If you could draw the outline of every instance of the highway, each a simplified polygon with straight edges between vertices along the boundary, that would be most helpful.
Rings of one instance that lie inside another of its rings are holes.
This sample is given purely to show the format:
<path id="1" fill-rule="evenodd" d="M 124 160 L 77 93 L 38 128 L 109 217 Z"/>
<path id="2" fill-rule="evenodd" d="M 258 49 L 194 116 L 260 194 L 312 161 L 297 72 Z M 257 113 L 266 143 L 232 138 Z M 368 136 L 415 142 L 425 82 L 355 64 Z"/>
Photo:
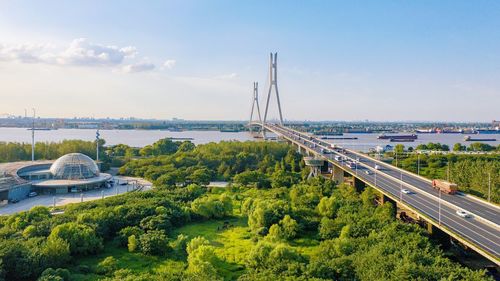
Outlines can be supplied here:
<path id="1" fill-rule="evenodd" d="M 386 195 L 415 211 L 430 222 L 463 243 L 469 246 L 498 265 L 500 265 L 500 208 L 469 197 L 441 193 L 441 204 L 439 204 L 439 192 L 432 188 L 430 181 L 408 172 L 399 169 L 391 165 L 383 163 L 370 157 L 351 150 L 340 148 L 333 149 L 330 143 L 301 132 L 282 126 L 274 124 L 265 124 L 266 129 L 305 149 L 316 156 L 320 156 L 332 164 L 343 169 L 366 183 L 380 190 Z M 455 213 L 459 208 L 472 214 L 471 218 L 462 218 Z M 344 158 L 359 161 L 353 168 L 348 167 Z M 410 190 L 411 194 L 401 192 L 402 188 Z M 342 158 L 338 161 L 334 159 L 336 155 Z M 324 154 L 324 150 L 328 150 L 332 153 Z M 380 166 L 379 170 L 375 169 L 375 165 Z"/>

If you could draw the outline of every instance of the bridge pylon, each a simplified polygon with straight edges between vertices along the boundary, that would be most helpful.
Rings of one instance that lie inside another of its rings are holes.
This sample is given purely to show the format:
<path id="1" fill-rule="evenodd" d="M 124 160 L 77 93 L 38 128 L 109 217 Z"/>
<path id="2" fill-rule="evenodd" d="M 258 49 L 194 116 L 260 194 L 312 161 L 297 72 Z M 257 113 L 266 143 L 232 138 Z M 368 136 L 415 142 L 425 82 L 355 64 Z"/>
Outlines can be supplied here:
<path id="1" fill-rule="evenodd" d="M 280 125 L 283 125 L 283 120 L 281 107 L 278 88 L 277 79 L 277 53 L 270 53 L 269 79 L 269 88 L 266 103 L 263 122 L 262 121 L 263 126 L 266 125 L 267 117 L 269 107 L 269 103 L 271 96 L 272 90 L 274 87 L 276 96 L 278 108 L 279 111 Z M 263 136 L 265 139 L 265 131 L 263 127 Z"/>
<path id="2" fill-rule="evenodd" d="M 257 116 L 260 124 L 262 124 L 262 120 L 260 110 L 258 98 L 258 82 L 254 82 L 253 85 L 253 99 L 252 104 L 250 117 L 249 122 L 249 129 L 251 133 L 252 131 L 252 123 L 254 114 L 254 110 L 256 107 L 257 112 Z"/>

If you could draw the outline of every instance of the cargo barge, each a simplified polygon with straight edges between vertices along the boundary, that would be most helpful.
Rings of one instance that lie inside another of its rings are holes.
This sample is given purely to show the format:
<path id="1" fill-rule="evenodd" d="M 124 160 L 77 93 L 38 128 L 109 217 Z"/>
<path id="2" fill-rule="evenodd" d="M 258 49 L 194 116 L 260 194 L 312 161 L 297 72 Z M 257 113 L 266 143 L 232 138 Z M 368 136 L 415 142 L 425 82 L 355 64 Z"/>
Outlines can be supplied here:
<path id="1" fill-rule="evenodd" d="M 497 140 L 494 138 L 473 138 L 470 136 L 466 136 L 465 138 L 464 136 L 464 141 L 482 141 L 486 142 L 495 141 Z"/>
<path id="2" fill-rule="evenodd" d="M 415 134 L 407 135 L 388 135 L 382 134 L 378 136 L 377 139 L 382 139 L 398 141 L 413 140 L 415 140 L 419 137 Z"/>

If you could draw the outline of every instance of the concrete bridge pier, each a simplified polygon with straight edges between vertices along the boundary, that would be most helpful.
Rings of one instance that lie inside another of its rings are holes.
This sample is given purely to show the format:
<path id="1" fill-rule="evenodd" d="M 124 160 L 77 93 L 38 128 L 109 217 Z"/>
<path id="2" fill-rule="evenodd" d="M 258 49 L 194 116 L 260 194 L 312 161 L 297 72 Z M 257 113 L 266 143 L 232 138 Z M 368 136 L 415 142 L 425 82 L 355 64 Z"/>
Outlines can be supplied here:
<path id="1" fill-rule="evenodd" d="M 362 192 L 363 192 L 366 187 L 366 186 L 365 182 L 364 182 L 359 179 L 355 177 L 354 178 L 354 186 L 357 192 L 361 193 Z"/>
<path id="2" fill-rule="evenodd" d="M 340 184 L 344 182 L 344 171 L 340 168 L 335 165 L 333 165 L 332 170 L 332 176 L 333 180 Z"/>
<path id="3" fill-rule="evenodd" d="M 382 205 L 386 203 L 391 203 L 393 207 L 393 216 L 396 217 L 397 215 L 397 202 L 393 200 L 387 196 L 383 194 L 380 194 L 379 204 Z"/>
<path id="4" fill-rule="evenodd" d="M 432 224 L 428 222 L 425 222 L 426 226 L 426 228 L 431 238 L 436 240 L 445 248 L 449 248 L 451 245 L 451 237 L 446 233 L 437 227 Z"/>

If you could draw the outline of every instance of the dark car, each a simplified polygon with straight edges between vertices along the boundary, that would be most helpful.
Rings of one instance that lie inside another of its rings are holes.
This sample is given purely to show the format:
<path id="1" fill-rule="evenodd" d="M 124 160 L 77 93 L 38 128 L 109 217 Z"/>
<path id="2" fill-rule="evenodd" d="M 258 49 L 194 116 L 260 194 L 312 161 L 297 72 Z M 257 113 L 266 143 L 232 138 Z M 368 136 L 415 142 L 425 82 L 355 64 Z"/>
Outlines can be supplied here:
<path id="1" fill-rule="evenodd" d="M 10 202 L 15 204 L 16 203 L 17 203 L 21 200 L 17 199 L 11 199 Z"/>

